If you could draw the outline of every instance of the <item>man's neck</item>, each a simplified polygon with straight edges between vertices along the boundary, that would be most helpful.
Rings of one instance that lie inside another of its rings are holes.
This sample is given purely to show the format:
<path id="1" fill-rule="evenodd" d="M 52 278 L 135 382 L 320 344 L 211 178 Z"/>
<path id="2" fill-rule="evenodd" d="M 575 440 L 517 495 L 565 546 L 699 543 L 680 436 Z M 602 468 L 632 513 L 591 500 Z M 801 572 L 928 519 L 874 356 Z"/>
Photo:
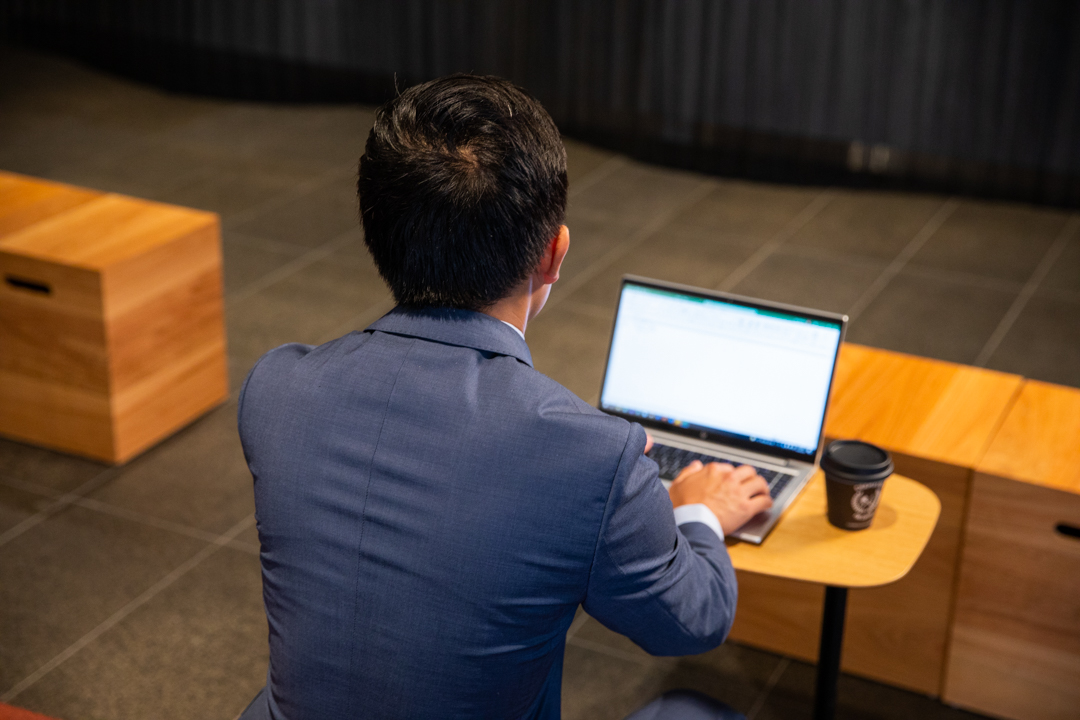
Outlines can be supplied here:
<path id="1" fill-rule="evenodd" d="M 483 312 L 515 327 L 524 335 L 528 323 L 544 306 L 550 293 L 552 283 L 558 281 L 559 271 L 569 246 L 569 233 L 566 225 L 561 225 L 557 236 L 552 239 L 537 268 L 506 297 L 497 302 Z"/>
<path id="2" fill-rule="evenodd" d="M 530 278 L 507 297 L 486 308 L 482 312 L 511 325 L 524 334 L 529 320 L 535 316 L 546 300 L 548 286 L 543 286 L 534 292 L 532 279 Z"/>
<path id="3" fill-rule="evenodd" d="M 527 325 L 528 319 L 528 312 L 527 308 L 522 308 L 505 304 L 505 299 L 480 312 L 482 312 L 504 322 L 514 327 L 523 334 Z"/>

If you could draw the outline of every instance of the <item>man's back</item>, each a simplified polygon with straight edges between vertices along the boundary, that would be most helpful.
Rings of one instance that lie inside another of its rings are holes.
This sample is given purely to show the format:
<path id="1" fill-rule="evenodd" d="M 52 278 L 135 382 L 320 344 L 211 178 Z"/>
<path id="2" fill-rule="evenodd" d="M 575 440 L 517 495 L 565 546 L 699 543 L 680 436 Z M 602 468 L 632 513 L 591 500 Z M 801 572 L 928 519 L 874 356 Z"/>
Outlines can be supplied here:
<path id="1" fill-rule="evenodd" d="M 641 456 L 646 437 L 640 428 L 592 409 L 556 383 L 534 371 L 525 341 L 499 320 L 478 313 L 431 310 L 413 314 L 395 311 L 368 329 L 317 348 L 290 344 L 271 352 L 253 369 L 240 400 L 240 434 L 254 478 L 272 659 L 268 690 L 272 717 L 558 717 L 564 636 L 578 605 L 654 653 L 673 654 L 702 651 L 722 642 L 735 608 L 735 580 L 721 541 L 703 524 L 690 523 L 677 531 L 654 465 Z"/>

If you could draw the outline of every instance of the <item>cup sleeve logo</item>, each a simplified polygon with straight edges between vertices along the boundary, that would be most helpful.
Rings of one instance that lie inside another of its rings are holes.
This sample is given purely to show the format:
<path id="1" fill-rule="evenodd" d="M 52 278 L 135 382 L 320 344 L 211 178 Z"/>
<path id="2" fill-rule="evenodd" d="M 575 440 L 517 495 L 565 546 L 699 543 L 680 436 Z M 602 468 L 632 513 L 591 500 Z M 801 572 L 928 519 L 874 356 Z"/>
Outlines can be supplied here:
<path id="1" fill-rule="evenodd" d="M 851 501 L 851 505 L 854 520 L 859 521 L 871 520 L 879 502 L 881 486 L 879 482 L 854 485 Z"/>

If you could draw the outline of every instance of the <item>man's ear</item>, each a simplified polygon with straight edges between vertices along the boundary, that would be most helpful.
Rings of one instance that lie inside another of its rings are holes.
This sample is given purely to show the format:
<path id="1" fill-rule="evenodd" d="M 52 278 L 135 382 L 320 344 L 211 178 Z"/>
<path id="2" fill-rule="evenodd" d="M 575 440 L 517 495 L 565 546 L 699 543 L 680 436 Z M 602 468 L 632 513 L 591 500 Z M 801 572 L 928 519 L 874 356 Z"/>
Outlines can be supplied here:
<path id="1" fill-rule="evenodd" d="M 558 280 L 561 267 L 569 248 L 569 231 L 567 225 L 561 225 L 558 233 L 550 242 L 541 263 L 541 272 L 544 284 L 552 284 Z"/>

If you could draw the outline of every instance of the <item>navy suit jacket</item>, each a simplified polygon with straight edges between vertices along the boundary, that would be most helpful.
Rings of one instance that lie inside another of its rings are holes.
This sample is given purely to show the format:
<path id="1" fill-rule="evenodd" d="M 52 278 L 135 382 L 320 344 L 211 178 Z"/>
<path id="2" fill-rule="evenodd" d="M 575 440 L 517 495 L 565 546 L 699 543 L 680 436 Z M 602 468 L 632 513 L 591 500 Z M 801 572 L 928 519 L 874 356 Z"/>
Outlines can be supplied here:
<path id="1" fill-rule="evenodd" d="M 269 352 L 254 366 L 241 392 L 238 427 L 254 484 L 270 651 L 267 691 L 259 715 L 275 718 L 559 718 L 565 633 L 579 604 L 594 618 L 656 655 L 701 653 L 723 642 L 736 608 L 736 581 L 725 546 L 706 525 L 691 522 L 678 528 L 655 464 L 643 455 L 646 437 L 642 427 L 600 412 L 533 368 L 529 348 L 515 330 L 485 314 L 450 310 L 405 311 L 397 308 L 368 328 L 321 346 L 286 345 Z"/>

